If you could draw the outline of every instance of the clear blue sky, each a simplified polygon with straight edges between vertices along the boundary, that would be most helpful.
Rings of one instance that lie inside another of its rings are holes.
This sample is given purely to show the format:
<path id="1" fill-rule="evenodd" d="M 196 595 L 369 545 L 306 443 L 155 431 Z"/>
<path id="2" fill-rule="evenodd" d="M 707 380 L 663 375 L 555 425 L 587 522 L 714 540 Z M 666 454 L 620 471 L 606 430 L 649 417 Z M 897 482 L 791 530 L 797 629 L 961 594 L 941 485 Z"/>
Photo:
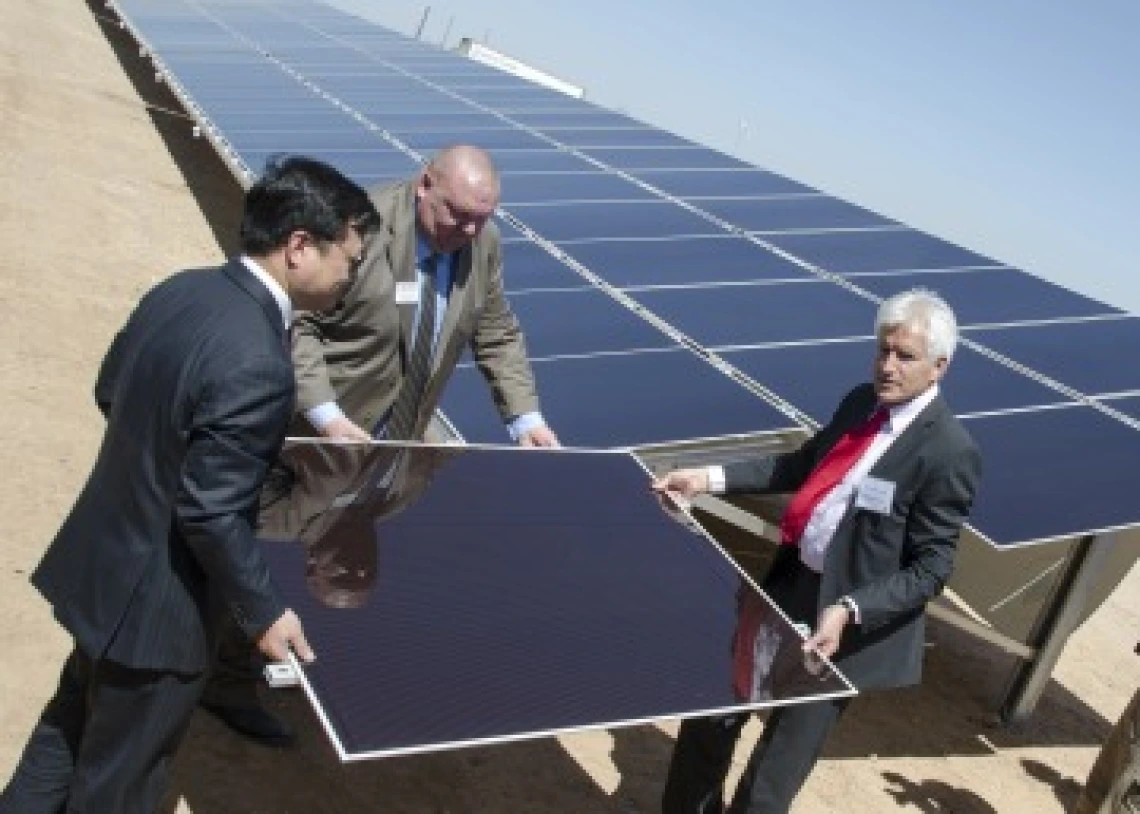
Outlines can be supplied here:
<path id="1" fill-rule="evenodd" d="M 1138 0 L 894 0 L 761 0 L 721 2 L 561 0 L 448 0 L 432 3 L 423 39 L 439 44 L 450 21 L 449 47 L 467 35 L 586 88 L 588 98 L 915 226 L 1119 307 L 1140 314 L 1140 259 L 1129 236 L 1140 230 L 1140 8 Z M 404 0 L 329 0 L 333 4 L 407 34 L 414 33 L 427 3 Z"/>

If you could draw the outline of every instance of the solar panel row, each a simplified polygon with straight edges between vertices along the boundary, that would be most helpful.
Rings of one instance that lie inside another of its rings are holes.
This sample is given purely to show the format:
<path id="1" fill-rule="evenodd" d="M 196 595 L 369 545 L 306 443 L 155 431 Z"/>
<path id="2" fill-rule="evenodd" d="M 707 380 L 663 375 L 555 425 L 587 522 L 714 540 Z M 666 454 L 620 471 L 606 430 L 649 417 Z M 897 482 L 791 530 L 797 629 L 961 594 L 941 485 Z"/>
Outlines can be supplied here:
<path id="1" fill-rule="evenodd" d="M 792 428 L 796 423 L 714 363 L 725 363 L 818 421 L 824 420 L 839 394 L 869 366 L 874 301 L 918 284 L 937 290 L 957 309 L 966 339 L 945 386 L 949 400 L 984 446 L 988 469 L 972 525 L 996 544 L 1015 544 L 1140 523 L 1119 464 L 1140 452 L 1134 399 L 1115 397 L 1140 391 L 1135 370 L 1115 363 L 1120 348 L 1140 346 L 1140 319 L 811 188 L 639 122 L 383 30 L 328 7 L 302 0 L 258 4 L 132 0 L 119 5 L 236 159 L 253 171 L 272 153 L 298 151 L 329 160 L 365 184 L 408 176 L 419 156 L 459 140 L 490 148 L 504 176 L 506 274 L 514 305 L 525 326 L 547 414 L 566 441 L 582 445 L 614 446 Z M 470 368 L 459 371 L 445 399 L 445 411 L 467 439 L 499 441 L 504 437 L 476 375 Z M 1043 465 L 1042 458 L 1083 474 L 1077 481 Z M 1036 511 L 1044 503 L 1065 509 Z"/>

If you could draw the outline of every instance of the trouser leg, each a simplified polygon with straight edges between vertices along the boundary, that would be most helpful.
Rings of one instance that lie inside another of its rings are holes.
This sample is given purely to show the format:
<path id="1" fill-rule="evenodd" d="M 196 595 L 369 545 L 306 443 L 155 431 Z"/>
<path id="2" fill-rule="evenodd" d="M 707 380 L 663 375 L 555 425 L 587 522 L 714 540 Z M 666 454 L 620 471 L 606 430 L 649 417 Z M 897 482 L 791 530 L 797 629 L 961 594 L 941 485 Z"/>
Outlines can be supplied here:
<path id="1" fill-rule="evenodd" d="M 777 709 L 768 718 L 761 738 L 753 752 L 728 809 L 729 814 L 785 814 L 817 761 L 825 740 L 849 702 L 847 698 L 811 702 Z"/>
<path id="2" fill-rule="evenodd" d="M 685 720 L 681 724 L 671 760 L 662 800 L 662 814 L 723 814 L 723 786 L 730 767 L 735 746 L 742 728 L 749 717 L 748 713 Z"/>
<path id="3" fill-rule="evenodd" d="M 161 802 L 168 784 L 170 763 L 184 735 L 192 713 L 205 684 L 205 674 L 180 674 L 162 671 L 138 670 L 104 661 L 94 664 L 89 694 L 88 716 L 77 758 L 67 810 L 68 814 L 111 812 L 118 814 L 152 814 Z"/>
<path id="4" fill-rule="evenodd" d="M 264 665 L 264 661 L 257 649 L 229 615 L 225 613 L 220 624 L 214 660 L 202 698 L 204 703 L 227 707 L 254 707 L 260 704 L 257 691 Z"/>
<path id="5" fill-rule="evenodd" d="M 76 647 L 63 665 L 58 688 L 42 713 L 7 786 L 0 795 L 0 814 L 54 814 L 63 810 L 68 798 L 87 711 L 86 697 L 92 662 Z"/>

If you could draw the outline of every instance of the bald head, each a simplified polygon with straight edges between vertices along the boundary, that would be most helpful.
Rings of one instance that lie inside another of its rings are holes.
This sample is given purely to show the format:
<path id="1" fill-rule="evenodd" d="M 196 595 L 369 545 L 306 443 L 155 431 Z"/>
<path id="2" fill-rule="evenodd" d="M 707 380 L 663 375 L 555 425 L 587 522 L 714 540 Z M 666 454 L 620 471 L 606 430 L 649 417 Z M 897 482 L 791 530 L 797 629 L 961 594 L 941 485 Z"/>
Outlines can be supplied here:
<path id="1" fill-rule="evenodd" d="M 444 149 L 434 156 L 422 172 L 416 190 L 418 227 L 436 250 L 446 253 L 454 252 L 469 244 L 475 239 L 498 204 L 500 190 L 498 174 L 487 151 L 470 145 L 456 145 Z"/>

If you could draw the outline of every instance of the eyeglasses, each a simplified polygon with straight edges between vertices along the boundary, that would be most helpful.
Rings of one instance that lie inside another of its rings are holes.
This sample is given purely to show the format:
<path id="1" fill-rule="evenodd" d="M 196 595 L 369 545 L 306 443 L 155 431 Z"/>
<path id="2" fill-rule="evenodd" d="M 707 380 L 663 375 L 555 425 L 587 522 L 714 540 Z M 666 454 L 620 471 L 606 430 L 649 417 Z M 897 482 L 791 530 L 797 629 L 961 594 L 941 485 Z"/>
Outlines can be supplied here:
<path id="1" fill-rule="evenodd" d="M 432 198 L 432 203 L 435 210 L 437 219 L 443 220 L 447 226 L 462 229 L 472 225 L 479 228 L 491 217 L 491 212 L 474 212 L 457 208 L 454 204 L 437 191 Z M 445 217 L 441 218 L 440 213 L 441 207 Z"/>

